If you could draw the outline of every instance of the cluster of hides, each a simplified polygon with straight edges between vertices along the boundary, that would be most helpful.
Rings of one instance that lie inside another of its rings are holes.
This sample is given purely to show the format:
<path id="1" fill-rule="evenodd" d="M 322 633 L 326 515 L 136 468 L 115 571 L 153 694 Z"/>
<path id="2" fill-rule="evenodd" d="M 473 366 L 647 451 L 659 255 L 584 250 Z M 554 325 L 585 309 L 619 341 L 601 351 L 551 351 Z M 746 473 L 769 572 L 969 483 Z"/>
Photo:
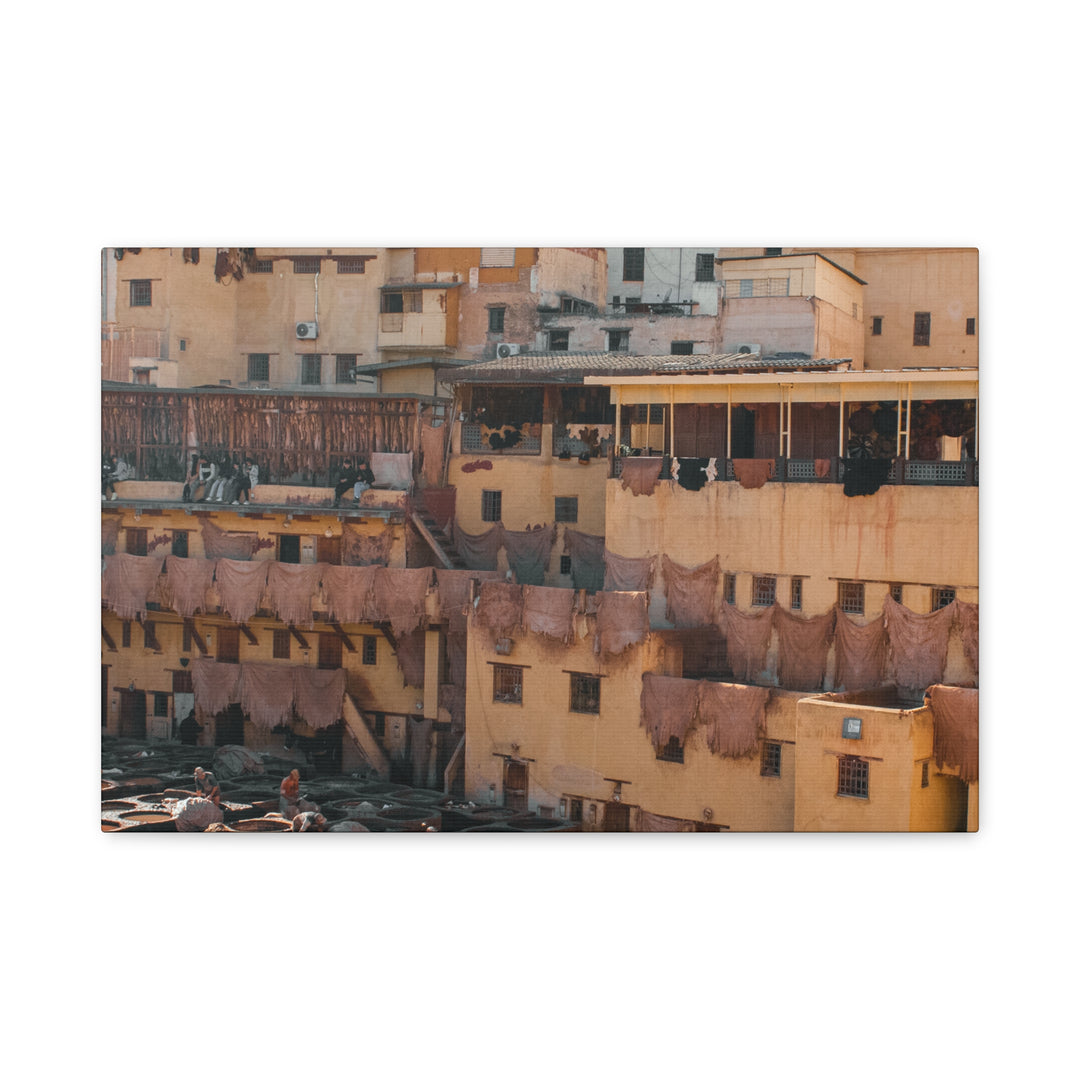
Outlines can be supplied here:
<path id="1" fill-rule="evenodd" d="M 756 613 L 751 614 L 743 613 L 725 601 L 721 606 L 719 624 L 725 636 L 728 662 L 735 678 L 741 681 L 752 681 L 765 666 L 772 629 L 773 607 L 767 607 Z"/>
<path id="2" fill-rule="evenodd" d="M 656 556 L 630 557 L 620 556 L 605 548 L 604 555 L 605 572 L 603 591 L 634 592 L 651 590 L 656 569 Z"/>
<path id="3" fill-rule="evenodd" d="M 234 745 L 228 745 L 216 749 L 212 764 L 212 770 L 215 776 L 222 779 L 234 778 L 244 774 L 251 775 L 265 775 L 265 768 L 260 757 L 243 747 Z"/>
<path id="4" fill-rule="evenodd" d="M 707 744 L 711 752 L 722 757 L 739 758 L 753 754 L 765 732 L 765 710 L 769 695 L 768 688 L 701 681 L 698 708 L 698 722 L 706 734 Z"/>
<path id="5" fill-rule="evenodd" d="M 889 673 L 899 687 L 910 690 L 922 690 L 942 681 L 946 660 L 949 635 L 956 613 L 955 602 L 929 614 L 916 613 L 898 603 L 890 596 L 886 596 L 883 606 L 883 617 L 891 652 L 891 669 Z"/>
<path id="6" fill-rule="evenodd" d="M 270 608 L 282 622 L 288 625 L 311 626 L 313 622 L 313 597 L 319 590 L 319 583 L 325 567 L 319 564 L 290 564 L 273 562 L 268 565 L 267 592 Z"/>
<path id="7" fill-rule="evenodd" d="M 880 617 L 861 627 L 843 615 L 838 615 L 835 627 L 836 661 L 834 686 L 849 691 L 877 687 L 883 682 L 887 652 L 887 645 L 884 627 L 884 618 Z"/>
<path id="8" fill-rule="evenodd" d="M 979 637 L 978 604 L 956 600 L 956 619 L 964 653 L 972 667 L 975 674 L 978 675 L 978 649 Z"/>
<path id="9" fill-rule="evenodd" d="M 453 524 L 453 542 L 456 550 L 469 569 L 492 571 L 496 569 L 498 551 L 502 543 L 502 525 L 497 523 L 483 533 L 474 535 L 464 532 L 455 520 Z"/>
<path id="10" fill-rule="evenodd" d="M 101 525 L 101 556 L 115 555 L 120 526 L 120 519 L 117 515 L 107 518 L 103 518 Z"/>
<path id="11" fill-rule="evenodd" d="M 342 563 L 349 566 L 387 565 L 393 541 L 393 528 L 386 528 L 376 535 L 365 534 L 347 524 L 343 528 Z"/>
<path id="12" fill-rule="evenodd" d="M 843 494 L 850 497 L 875 494 L 886 481 L 893 462 L 888 458 L 868 458 L 850 457 L 845 459 Z"/>
<path id="13" fill-rule="evenodd" d="M 702 489 L 709 478 L 708 473 L 711 459 L 705 458 L 682 457 L 677 459 L 677 468 L 673 472 L 679 486 L 690 491 L 698 491 Z"/>
<path id="14" fill-rule="evenodd" d="M 639 814 L 638 824 L 640 832 L 695 832 L 695 822 L 668 817 L 642 810 Z"/>
<path id="15" fill-rule="evenodd" d="M 416 688 L 423 688 L 425 671 L 425 643 L 426 635 L 423 630 L 415 630 L 396 637 L 395 655 L 406 686 Z"/>
<path id="16" fill-rule="evenodd" d="M 411 490 L 413 471 L 413 453 L 385 453 L 373 452 L 370 457 L 370 466 L 376 483 L 397 490 Z"/>
<path id="17" fill-rule="evenodd" d="M 565 553 L 570 556 L 572 584 L 575 589 L 585 589 L 589 591 L 598 591 L 603 588 L 605 572 L 604 557 L 604 537 L 591 535 L 566 528 L 563 532 Z"/>
<path id="18" fill-rule="evenodd" d="M 165 560 L 170 607 L 184 617 L 190 617 L 200 610 L 205 611 L 207 606 L 206 595 L 212 585 L 215 571 L 215 562 L 203 559 L 194 559 L 168 555 Z"/>
<path id="19" fill-rule="evenodd" d="M 735 477 L 742 487 L 749 489 L 760 488 L 775 475 L 775 460 L 771 458 L 762 458 L 758 459 L 733 459 L 732 464 Z"/>
<path id="20" fill-rule="evenodd" d="M 122 619 L 141 619 L 147 612 L 146 604 L 157 587 L 163 563 L 162 559 L 121 553 L 105 556 L 102 578 L 102 596 L 108 608 Z"/>
<path id="21" fill-rule="evenodd" d="M 322 587 L 329 615 L 334 620 L 340 623 L 357 623 L 367 621 L 370 614 L 370 603 L 376 572 L 382 568 L 371 565 L 320 565 L 322 574 Z"/>
<path id="22" fill-rule="evenodd" d="M 622 467 L 621 485 L 624 490 L 629 489 L 634 496 L 642 495 L 649 496 L 653 494 L 663 466 L 663 457 L 626 457 L 622 459 Z"/>
<path id="23" fill-rule="evenodd" d="M 200 657 L 191 664 L 193 688 L 196 706 L 206 715 L 215 715 L 237 702 L 256 726 L 268 729 L 291 718 L 293 710 L 314 730 L 332 725 L 341 718 L 346 682 L 344 668 L 325 670 L 306 666 L 247 662 L 240 664 L 221 663 Z"/>
<path id="24" fill-rule="evenodd" d="M 691 568 L 684 567 L 674 562 L 665 553 L 662 557 L 665 594 L 667 602 L 665 618 L 678 628 L 695 628 L 713 625 L 714 619 L 716 591 L 719 578 L 719 557 L 715 556 L 707 562 Z"/>
<path id="25" fill-rule="evenodd" d="M 934 758 L 939 769 L 944 765 L 957 768 L 960 778 L 967 783 L 978 782 L 978 690 L 940 685 L 931 685 L 926 692 L 934 717 Z"/>
<path id="26" fill-rule="evenodd" d="M 503 528 L 501 536 L 502 544 L 506 551 L 508 562 L 515 574 L 518 583 L 523 585 L 542 586 L 556 537 L 556 527 L 552 525 L 545 525 L 520 531 L 513 531 Z"/>
<path id="27" fill-rule="evenodd" d="M 449 526 L 454 517 L 456 502 L 456 487 L 428 487 L 423 492 L 423 506 L 433 518 L 440 529 L 446 530 Z"/>
<path id="28" fill-rule="evenodd" d="M 523 605 L 522 586 L 501 582 L 486 582 L 481 586 L 476 613 L 477 624 L 490 630 L 494 637 L 509 636 L 522 625 Z"/>
<path id="29" fill-rule="evenodd" d="M 238 624 L 246 623 L 257 611 L 266 585 L 269 562 L 245 562 L 222 558 L 217 560 L 215 568 L 215 581 L 222 611 Z"/>
<path id="30" fill-rule="evenodd" d="M 223 822 L 224 812 L 210 800 L 199 796 L 178 801 L 172 811 L 177 832 L 204 832 L 211 825 Z"/>
<path id="31" fill-rule="evenodd" d="M 697 719 L 700 686 L 698 681 L 649 673 L 642 676 L 641 717 L 640 725 L 648 731 L 655 751 L 658 755 L 674 736 L 682 745 Z"/>
<path id="32" fill-rule="evenodd" d="M 446 438 L 448 430 L 448 425 L 444 423 L 437 427 L 430 426 L 425 424 L 421 429 L 420 445 L 422 456 L 422 476 L 427 487 L 434 487 L 438 485 L 441 479 L 446 446 Z"/>
<path id="33" fill-rule="evenodd" d="M 201 527 L 205 558 L 213 560 L 224 559 L 239 560 L 250 560 L 256 551 L 259 538 L 256 533 L 233 533 L 221 529 L 210 521 L 203 521 Z"/>
<path id="34" fill-rule="evenodd" d="M 809 618 L 801 618 L 777 606 L 774 610 L 773 621 L 778 633 L 778 654 L 777 673 L 779 685 L 787 689 L 816 690 L 821 688 L 825 674 L 828 651 L 833 640 L 836 617 L 835 606 L 824 614 Z"/>
<path id="35" fill-rule="evenodd" d="M 421 626 L 425 616 L 425 599 L 432 580 L 432 571 L 430 567 L 418 568 L 383 568 L 375 576 L 372 600 L 374 609 L 381 618 L 390 622 L 393 633 L 398 636 L 409 634 Z"/>
<path id="36" fill-rule="evenodd" d="M 574 619 L 576 592 L 571 589 L 526 585 L 522 587 L 522 624 L 528 632 L 542 635 L 567 644 L 574 638 Z"/>
<path id="37" fill-rule="evenodd" d="M 447 622 L 449 632 L 463 632 L 466 628 L 467 613 L 466 609 L 470 602 L 470 592 L 475 581 L 496 580 L 501 576 L 496 572 L 488 571 L 476 572 L 469 570 L 459 570 L 436 568 L 435 573 L 438 592 L 440 617 Z"/>
<path id="38" fill-rule="evenodd" d="M 642 591 L 611 592 L 605 591 L 597 594 L 596 626 L 594 640 L 594 653 L 606 655 L 616 655 L 631 647 L 647 640 L 649 633 L 648 594 Z"/>

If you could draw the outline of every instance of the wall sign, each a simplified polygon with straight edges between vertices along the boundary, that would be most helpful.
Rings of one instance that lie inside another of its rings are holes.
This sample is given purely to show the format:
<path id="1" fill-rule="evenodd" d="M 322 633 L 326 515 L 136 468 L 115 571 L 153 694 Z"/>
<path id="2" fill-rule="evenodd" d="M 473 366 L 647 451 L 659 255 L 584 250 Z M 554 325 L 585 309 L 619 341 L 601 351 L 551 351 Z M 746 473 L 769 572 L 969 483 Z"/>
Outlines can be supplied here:
<path id="1" fill-rule="evenodd" d="M 861 733 L 862 719 L 858 717 L 844 717 L 842 734 L 844 739 L 861 739 Z"/>

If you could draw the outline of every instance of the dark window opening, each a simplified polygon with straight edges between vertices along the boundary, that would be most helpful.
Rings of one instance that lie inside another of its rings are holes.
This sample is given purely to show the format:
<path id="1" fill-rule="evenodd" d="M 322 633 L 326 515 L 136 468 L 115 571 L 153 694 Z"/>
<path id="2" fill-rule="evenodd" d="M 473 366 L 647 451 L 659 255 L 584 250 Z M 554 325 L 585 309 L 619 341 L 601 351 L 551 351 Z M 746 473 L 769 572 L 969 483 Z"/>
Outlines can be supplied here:
<path id="1" fill-rule="evenodd" d="M 634 406 L 633 423 L 640 424 L 650 423 L 651 424 L 663 424 L 664 420 L 664 411 L 665 407 L 661 404 L 648 405 L 640 404 Z"/>
<path id="2" fill-rule="evenodd" d="M 301 385 L 321 385 L 321 364 L 322 356 L 319 354 L 301 356 Z"/>
<path id="3" fill-rule="evenodd" d="M 291 634 L 289 630 L 285 629 L 275 629 L 273 632 L 273 659 L 290 659 L 291 655 Z"/>
<path id="4" fill-rule="evenodd" d="M 171 542 L 171 554 L 178 557 L 183 558 L 188 557 L 189 546 L 188 543 L 188 532 L 184 530 L 172 531 Z"/>
<path id="5" fill-rule="evenodd" d="M 146 621 L 142 624 L 143 632 L 143 647 L 147 649 L 159 650 L 160 648 L 157 642 L 155 628 L 155 623 L 152 621 Z"/>
<path id="6" fill-rule="evenodd" d="M 902 603 L 903 591 L 903 584 L 892 584 L 890 587 L 890 595 L 893 600 L 898 603 Z"/>
<path id="7" fill-rule="evenodd" d="M 404 294 L 401 292 L 384 292 L 381 296 L 381 302 L 380 311 L 383 313 L 404 313 Z"/>
<path id="8" fill-rule="evenodd" d="M 262 259 L 256 258 L 252 263 L 251 272 L 257 274 L 269 274 L 273 272 L 273 259 Z"/>
<path id="9" fill-rule="evenodd" d="M 790 610 L 801 610 L 802 606 L 802 589 L 803 579 L 799 578 L 792 578 L 791 585 Z"/>
<path id="10" fill-rule="evenodd" d="M 570 331 L 568 330 L 550 330 L 548 333 L 548 351 L 569 351 L 569 337 Z"/>
<path id="11" fill-rule="evenodd" d="M 337 384 L 352 384 L 356 382 L 357 354 L 340 354 L 335 356 L 335 378 Z"/>
<path id="12" fill-rule="evenodd" d="M 381 712 L 374 713 L 374 732 L 375 736 L 380 738 L 385 736 L 385 714 Z"/>
<path id="13" fill-rule="evenodd" d="M 121 641 L 122 647 L 131 647 L 131 627 L 132 625 L 130 620 L 125 620 L 122 622 L 121 633 Z"/>
<path id="14" fill-rule="evenodd" d="M 153 697 L 153 715 L 156 717 L 167 717 L 169 714 L 169 694 L 164 692 L 154 692 Z"/>
<path id="15" fill-rule="evenodd" d="M 914 327 L 913 346 L 930 346 L 931 314 L 926 312 L 916 312 L 914 316 Z"/>
<path id="16" fill-rule="evenodd" d="M 192 627 L 185 621 L 182 627 L 182 639 L 181 652 L 190 652 L 192 648 L 193 642 Z"/>
<path id="17" fill-rule="evenodd" d="M 476 386 L 472 389 L 470 405 L 472 421 L 481 423 L 490 428 L 500 428 L 505 426 L 520 427 L 525 424 L 539 424 L 543 422 L 544 388 L 540 387 L 509 388 Z"/>
<path id="18" fill-rule="evenodd" d="M 933 612 L 945 607 L 956 599 L 956 591 L 954 588 L 944 587 L 942 588 L 936 588 L 932 590 L 932 601 L 931 608 Z"/>
<path id="19" fill-rule="evenodd" d="M 765 257 L 778 256 L 782 254 L 782 247 L 765 247 L 764 251 Z"/>
<path id="20" fill-rule="evenodd" d="M 337 272 L 340 274 L 360 274 L 365 273 L 366 258 L 361 256 L 342 256 L 337 258 Z"/>
<path id="21" fill-rule="evenodd" d="M 571 557 L 568 555 L 560 555 L 560 567 L 559 571 L 560 575 L 571 575 L 572 573 Z"/>
<path id="22" fill-rule="evenodd" d="M 623 281 L 644 281 L 644 248 L 623 248 Z"/>
<path id="23" fill-rule="evenodd" d="M 126 528 L 126 553 L 132 555 L 146 556 L 148 552 L 148 531 L 144 528 Z"/>
<path id="24" fill-rule="evenodd" d="M 555 497 L 555 503 L 554 518 L 555 522 L 577 523 L 578 519 L 578 499 L 575 495 L 574 497 Z"/>
<path id="25" fill-rule="evenodd" d="M 723 593 L 725 602 L 731 605 L 735 605 L 736 590 L 736 574 L 724 574 L 723 581 Z"/>
<path id="26" fill-rule="evenodd" d="M 493 668 L 493 702 L 500 703 L 523 704 L 523 668 L 516 666 L 495 664 Z"/>
<path id="27" fill-rule="evenodd" d="M 607 351 L 617 353 L 629 353 L 630 349 L 629 341 L 630 331 L 621 329 L 607 331 Z"/>
<path id="28" fill-rule="evenodd" d="M 879 317 L 872 317 L 871 326 L 871 333 L 875 336 L 880 336 L 882 333 L 883 317 L 877 316 Z"/>
<path id="29" fill-rule="evenodd" d="M 248 359 L 248 381 L 269 381 L 270 375 L 270 363 L 269 354 L 258 353 L 260 354 L 249 354 Z"/>
<path id="30" fill-rule="evenodd" d="M 925 788 L 929 786 L 929 763 L 923 761 L 921 771 L 921 787 Z"/>
<path id="31" fill-rule="evenodd" d="M 966 318 L 966 334 L 969 336 L 974 336 L 976 332 L 976 322 L 975 318 Z"/>
<path id="32" fill-rule="evenodd" d="M 503 307 L 494 307 L 488 309 L 488 332 L 493 333 L 504 333 L 505 317 L 506 309 Z"/>
<path id="33" fill-rule="evenodd" d="M 715 258 L 712 253 L 698 253 L 696 256 L 695 275 L 695 281 L 700 282 L 711 282 L 715 280 Z"/>
<path id="34" fill-rule="evenodd" d="M 781 777 L 782 743 L 773 741 L 766 741 L 763 743 L 760 775 L 768 777 Z"/>
<path id="35" fill-rule="evenodd" d="M 851 756 L 841 756 L 838 763 L 838 778 L 837 795 L 859 798 L 868 799 L 868 785 L 869 763 L 857 757 Z"/>
<path id="36" fill-rule="evenodd" d="M 571 673 L 570 678 L 570 711 L 578 713 L 599 714 L 600 710 L 600 678 L 587 674 Z"/>
<path id="37" fill-rule="evenodd" d="M 376 665 L 377 661 L 377 638 L 372 635 L 365 635 L 362 640 L 362 663 L 365 665 Z"/>
<path id="38" fill-rule="evenodd" d="M 278 540 L 278 561 L 282 563 L 300 564 L 300 535 L 279 535 Z"/>
<path id="39" fill-rule="evenodd" d="M 560 388 L 557 420 L 558 424 L 614 424 L 614 407 L 610 399 L 610 390 L 606 387 L 581 387 L 567 388 Z"/>
<path id="40" fill-rule="evenodd" d="M 322 632 L 319 636 L 317 665 L 319 669 L 328 670 L 335 670 L 342 667 L 342 640 L 335 634 Z"/>
<path id="41" fill-rule="evenodd" d="M 693 355 L 693 341 L 672 341 L 670 345 L 670 350 L 672 355 Z"/>
<path id="42" fill-rule="evenodd" d="M 661 749 L 656 758 L 657 760 L 682 764 L 684 763 L 684 747 L 679 741 L 676 736 L 671 736 L 666 746 Z"/>
<path id="43" fill-rule="evenodd" d="M 129 291 L 130 306 L 134 307 L 141 306 L 152 306 L 152 284 L 150 280 L 134 280 L 130 282 Z"/>
<path id="44" fill-rule="evenodd" d="M 501 521 L 501 490 L 482 490 L 482 520 L 485 522 L 497 522 Z"/>
<path id="45" fill-rule="evenodd" d="M 570 799 L 570 814 L 569 819 L 571 823 L 583 823 L 583 799 Z"/>

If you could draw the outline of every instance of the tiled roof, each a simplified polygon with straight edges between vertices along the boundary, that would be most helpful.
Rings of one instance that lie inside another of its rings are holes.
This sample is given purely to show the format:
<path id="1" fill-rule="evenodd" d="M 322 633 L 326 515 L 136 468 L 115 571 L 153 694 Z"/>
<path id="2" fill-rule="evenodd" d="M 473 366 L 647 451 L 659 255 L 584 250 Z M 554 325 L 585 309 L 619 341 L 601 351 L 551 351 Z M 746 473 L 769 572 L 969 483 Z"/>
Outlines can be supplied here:
<path id="1" fill-rule="evenodd" d="M 780 370 L 832 370 L 849 363 L 849 359 L 821 359 L 817 360 L 759 356 L 742 353 L 644 356 L 609 353 L 522 353 L 515 356 L 478 362 L 441 376 L 445 382 L 466 383 L 480 382 L 567 383 L 581 382 L 585 376 L 610 376 Z"/>

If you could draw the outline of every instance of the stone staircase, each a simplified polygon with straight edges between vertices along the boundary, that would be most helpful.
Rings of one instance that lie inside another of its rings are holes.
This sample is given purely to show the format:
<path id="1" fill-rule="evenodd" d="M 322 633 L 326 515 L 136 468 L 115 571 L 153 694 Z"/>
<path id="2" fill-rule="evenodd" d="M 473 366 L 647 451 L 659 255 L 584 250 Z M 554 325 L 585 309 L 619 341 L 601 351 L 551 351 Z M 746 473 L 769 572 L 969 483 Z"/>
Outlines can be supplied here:
<path id="1" fill-rule="evenodd" d="M 415 499 L 411 513 L 411 520 L 416 529 L 429 545 L 442 566 L 448 569 L 468 569 L 467 565 L 455 548 L 452 537 L 447 534 L 424 505 L 421 492 Z"/>

